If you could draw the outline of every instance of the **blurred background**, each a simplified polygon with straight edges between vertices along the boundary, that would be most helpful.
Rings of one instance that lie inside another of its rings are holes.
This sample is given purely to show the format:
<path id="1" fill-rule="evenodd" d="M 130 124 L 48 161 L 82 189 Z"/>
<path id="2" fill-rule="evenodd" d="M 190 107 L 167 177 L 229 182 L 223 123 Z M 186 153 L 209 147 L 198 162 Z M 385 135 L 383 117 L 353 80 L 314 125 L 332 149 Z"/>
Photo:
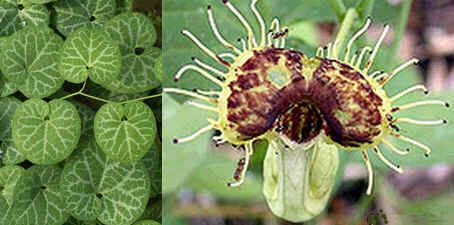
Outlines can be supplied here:
<path id="1" fill-rule="evenodd" d="M 425 83 L 431 92 L 430 98 L 441 99 L 454 104 L 454 0 L 368 0 L 356 1 L 282 0 L 260 0 L 258 5 L 268 24 L 274 16 L 281 18 L 281 23 L 290 27 L 289 46 L 313 57 L 316 48 L 334 40 L 344 9 L 355 7 L 360 14 L 350 35 L 359 28 L 369 14 L 374 22 L 367 34 L 359 42 L 359 46 L 373 45 L 383 29 L 383 23 L 390 23 L 392 28 L 374 66 L 375 69 L 390 71 L 406 59 L 417 57 L 423 62 L 402 72 L 386 86 L 387 92 L 392 95 L 416 83 Z M 402 113 L 412 118 L 429 119 L 448 119 L 448 125 L 437 127 L 401 126 L 403 133 L 432 147 L 432 154 L 428 159 L 416 149 L 406 156 L 387 154 L 388 158 L 405 169 L 405 174 L 398 174 L 390 170 L 381 162 L 372 156 L 375 173 L 374 195 L 370 196 L 365 195 L 367 184 L 367 172 L 358 152 L 339 151 L 341 159 L 335 189 L 324 213 L 310 221 L 298 224 L 319 225 L 364 225 L 368 224 L 411 225 L 444 225 L 453 224 L 454 194 L 454 116 L 452 109 L 428 106 Z M 269 210 L 262 194 L 262 165 L 267 146 L 265 142 L 255 142 L 255 154 L 245 184 L 237 189 L 227 188 L 226 183 L 230 181 L 241 153 L 228 144 L 217 147 L 209 140 L 214 134 L 208 134 L 190 143 L 177 145 L 171 143 L 174 136 L 185 136 L 206 125 L 206 119 L 209 114 L 184 104 L 186 99 L 175 95 L 163 95 L 163 129 L 163 224 L 174 225 L 268 225 L 293 224 L 275 217 Z M 223 50 L 209 29 L 205 5 L 211 4 L 220 29 L 231 42 L 246 35 L 240 25 L 219 0 L 163 0 L 164 85 L 190 89 L 197 88 L 213 88 L 210 83 L 195 74 L 187 74 L 177 85 L 173 81 L 173 75 L 183 65 L 191 62 L 191 55 L 203 58 L 203 54 L 188 40 L 178 33 L 184 28 L 191 30 L 207 45 L 218 51 Z M 232 0 L 249 19 L 255 23 L 255 19 L 247 8 L 249 0 Z M 429 98 L 419 93 L 415 93 L 404 99 L 402 103 Z M 395 143 L 404 150 L 408 146 L 404 143 Z"/>

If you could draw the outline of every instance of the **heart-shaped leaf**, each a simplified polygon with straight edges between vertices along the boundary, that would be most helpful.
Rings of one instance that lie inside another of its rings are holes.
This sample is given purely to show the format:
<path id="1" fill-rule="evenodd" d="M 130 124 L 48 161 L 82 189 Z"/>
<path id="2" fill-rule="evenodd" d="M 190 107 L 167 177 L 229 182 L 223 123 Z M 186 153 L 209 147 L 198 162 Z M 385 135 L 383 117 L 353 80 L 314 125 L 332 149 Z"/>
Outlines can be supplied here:
<path id="1" fill-rule="evenodd" d="M 65 210 L 65 205 L 61 198 L 58 183 L 61 172 L 61 168 L 57 166 L 38 166 L 36 165 L 26 170 L 17 185 L 18 192 L 16 194 L 14 204 L 11 210 L 11 217 L 7 224 L 36 225 L 36 224 L 57 225 L 63 224 L 69 216 Z"/>
<path id="2" fill-rule="evenodd" d="M 63 45 L 59 67 L 60 74 L 68 81 L 74 83 L 83 83 L 88 77 L 96 83 L 101 84 L 107 84 L 112 82 L 112 80 L 118 77 L 121 69 L 121 55 L 118 45 L 114 42 L 99 29 L 88 27 L 84 27 L 72 33 L 68 38 Z"/>
<path id="3" fill-rule="evenodd" d="M 142 162 L 138 162 L 133 164 L 122 164 L 106 158 L 93 139 L 85 139 L 81 141 L 79 149 L 69 159 L 64 168 L 60 185 L 67 207 L 70 212 L 75 218 L 83 220 L 93 220 L 97 219 L 105 224 L 116 225 L 130 224 L 138 218 L 144 210 L 149 197 L 149 189 L 150 181 L 148 173 Z"/>
<path id="4" fill-rule="evenodd" d="M 144 156 L 143 161 L 150 175 L 151 179 L 151 183 L 150 187 L 151 197 L 158 196 L 161 192 L 161 186 L 162 182 L 161 181 L 162 173 L 161 164 L 162 166 L 161 157 L 161 148 L 155 143 L 149 152 Z"/>
<path id="5" fill-rule="evenodd" d="M 14 114 L 17 108 L 21 105 L 20 101 L 13 97 L 8 97 L 4 98 L 0 98 L 0 149 L 3 151 L 1 159 L 3 163 L 8 165 L 11 164 L 16 164 L 21 162 L 26 159 L 22 154 L 17 151 L 14 144 L 12 139 L 11 128 L 11 121 Z"/>
<path id="6" fill-rule="evenodd" d="M 121 14 L 111 19 L 104 27 L 106 34 L 119 44 L 122 56 L 122 68 L 119 79 L 115 80 L 105 87 L 113 91 L 124 93 L 135 93 L 150 90 L 157 87 L 160 83 L 155 74 L 155 65 L 161 54 L 161 50 L 152 46 L 156 43 L 157 35 L 153 24 L 149 18 L 142 14 L 129 12 Z"/>
<path id="7" fill-rule="evenodd" d="M 20 179 L 21 178 L 24 171 L 22 167 L 14 165 L 9 165 L 11 166 L 5 166 L 0 168 L 0 190 L 2 190 L 0 193 L 0 205 L 4 205 L 5 200 L 8 205 L 10 208 L 13 203 L 17 189 L 17 184 Z M 0 208 L 4 207 L 5 206 L 0 206 Z"/>
<path id="8" fill-rule="evenodd" d="M 95 115 L 94 126 L 94 130 L 97 143 L 108 157 L 120 162 L 129 163 L 137 161 L 143 157 L 151 147 L 154 141 L 157 130 L 155 117 L 151 109 L 144 102 L 133 102 L 124 104 L 114 103 L 109 103 L 102 106 Z"/>
<path id="9" fill-rule="evenodd" d="M 161 224 L 155 221 L 151 220 L 141 220 L 143 221 L 139 221 L 133 224 L 134 225 L 161 225 Z"/>
<path id="10" fill-rule="evenodd" d="M 114 16 L 116 9 L 116 0 L 62 0 L 57 2 L 53 5 L 55 9 L 56 13 L 56 27 L 63 35 L 68 36 L 72 32 L 81 27 L 87 26 L 92 27 L 98 26 L 103 24 L 113 16 Z"/>
<path id="11" fill-rule="evenodd" d="M 59 162 L 69 156 L 76 146 L 79 140 L 81 127 L 81 121 L 77 109 L 70 103 L 64 100 L 53 100 L 48 103 L 39 99 L 31 99 L 24 102 L 16 111 L 13 118 L 12 127 L 13 139 L 15 144 L 18 149 L 27 159 L 36 164 L 53 164 Z"/>
<path id="12" fill-rule="evenodd" d="M 39 5 L 35 4 L 25 3 L 21 0 L 2 0 L 0 3 L 0 36 L 6 36 L 10 35 L 19 30 L 29 25 L 48 25 L 49 23 L 50 11 L 43 5 Z"/>
<path id="13" fill-rule="evenodd" d="M 13 82 L 20 91 L 29 98 L 33 97 L 40 98 L 46 97 L 56 92 L 62 85 L 64 81 L 60 75 L 57 68 L 60 48 L 63 42 L 60 37 L 47 27 L 41 26 L 30 26 L 17 32 L 10 37 L 3 41 L 0 63 L 1 69 L 4 75 L 9 81 Z"/>

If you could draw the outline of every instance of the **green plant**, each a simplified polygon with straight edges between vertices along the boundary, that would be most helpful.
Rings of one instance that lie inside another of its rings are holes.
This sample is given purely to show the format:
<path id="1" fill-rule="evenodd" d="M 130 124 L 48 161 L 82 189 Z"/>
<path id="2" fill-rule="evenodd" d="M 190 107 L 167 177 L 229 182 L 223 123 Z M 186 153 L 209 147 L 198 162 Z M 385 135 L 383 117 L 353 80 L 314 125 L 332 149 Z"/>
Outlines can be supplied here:
<path id="1" fill-rule="evenodd" d="M 160 224 L 152 220 L 161 218 L 154 213 L 156 205 L 160 208 L 161 155 L 160 136 L 158 131 L 160 118 L 154 116 L 161 108 L 159 102 L 162 67 L 161 49 L 157 44 L 158 34 L 153 23 L 159 15 L 148 16 L 142 13 L 133 12 L 134 0 L 0 0 L 0 186 L 0 225 L 16 225 L 107 224 L 111 225 L 142 224 Z"/>
<path id="2" fill-rule="evenodd" d="M 309 149 L 316 141 L 311 142 L 312 138 L 300 140 L 284 131 L 305 120 L 308 115 L 307 110 L 289 118 L 292 122 L 281 128 L 275 124 L 287 110 L 298 104 L 305 103 L 315 107 L 323 124 L 323 130 L 313 125 L 318 121 L 310 119 L 314 124 L 306 124 L 295 131 L 304 131 L 301 135 L 312 132 L 319 136 L 321 141 L 346 150 L 361 150 L 369 172 L 369 179 L 368 195 L 372 190 L 372 167 L 365 149 L 372 149 L 383 164 L 399 172 L 401 168 L 390 163 L 381 153 L 378 146 L 383 143 L 390 151 L 403 155 L 408 153 L 398 149 L 394 143 L 400 140 L 398 147 L 412 145 L 423 150 L 427 158 L 430 150 L 427 146 L 405 136 L 396 124 L 439 125 L 446 124 L 446 120 L 441 119 L 430 121 L 410 119 L 401 116 L 400 111 L 424 105 L 450 105 L 443 101 L 432 100 L 395 106 L 396 101 L 403 96 L 418 90 L 427 91 L 422 85 L 416 85 L 397 94 L 390 94 L 389 89 L 384 87 L 396 74 L 418 60 L 412 59 L 396 67 L 385 67 L 388 72 L 370 72 L 386 33 L 390 29 L 389 25 L 385 26 L 384 31 L 373 47 L 357 48 L 357 53 L 350 55 L 355 40 L 365 32 L 371 21 L 367 18 L 365 25 L 347 41 L 353 27 L 357 27 L 356 20 L 365 18 L 370 11 L 373 1 L 362 1 L 356 7 L 346 8 L 341 1 L 330 1 L 341 23 L 338 30 L 336 40 L 325 47 L 317 50 L 316 57 L 312 58 L 301 52 L 285 49 L 285 37 L 291 28 L 280 28 L 278 19 L 273 21 L 268 32 L 263 19 L 254 6 L 258 2 L 253 0 L 251 6 L 252 12 L 258 22 L 260 34 L 255 39 L 253 26 L 245 18 L 230 2 L 226 0 L 224 4 L 242 24 L 248 38 L 240 39 L 238 45 L 227 42 L 229 34 L 220 33 L 212 16 L 213 6 L 208 6 L 209 23 L 218 41 L 228 52 L 219 51 L 219 45 L 212 46 L 184 28 L 181 33 L 188 38 L 213 61 L 220 63 L 216 68 L 209 66 L 199 59 L 193 57 L 194 64 L 184 66 L 176 72 L 175 81 L 179 81 L 183 74 L 189 71 L 196 71 L 207 81 L 216 85 L 206 85 L 210 90 L 196 89 L 192 91 L 183 89 L 167 88 L 165 92 L 189 96 L 196 100 L 185 103 L 210 112 L 208 123 L 192 134 L 183 138 L 172 140 L 176 144 L 192 141 L 199 136 L 207 137 L 206 133 L 213 129 L 218 130 L 219 135 L 214 137 L 214 141 L 225 142 L 239 146 L 244 153 L 234 174 L 235 183 L 229 183 L 229 187 L 241 185 L 253 151 L 253 142 L 260 139 L 266 139 L 272 143 L 282 139 L 285 144 L 281 144 L 277 156 L 282 157 L 287 154 L 285 148 L 302 150 Z M 319 210 L 312 207 L 312 215 L 304 217 L 304 209 L 296 209 L 295 205 L 304 204 L 304 196 L 300 203 L 288 202 L 276 202 L 276 199 L 295 200 L 281 196 L 284 190 L 294 188 L 296 182 L 281 181 L 289 187 L 276 187 L 277 182 L 272 179 L 284 179 L 298 177 L 302 180 L 309 178 L 297 173 L 305 171 L 288 169 L 287 160 L 271 159 L 266 155 L 264 173 L 271 170 L 270 175 L 266 175 L 264 188 L 268 203 L 277 215 L 293 221 L 300 221 L 312 218 Z M 334 185 L 334 177 L 330 175 L 326 183 L 316 180 L 299 188 L 304 190 L 322 184 L 322 189 L 331 189 Z M 326 179 L 323 175 L 335 170 L 337 163 L 332 163 L 321 172 L 314 170 L 320 180 Z M 183 82 L 179 87 L 190 87 L 188 83 Z M 206 84 L 201 82 L 194 86 L 203 86 Z M 270 143 L 269 151 L 276 147 Z M 300 210 L 288 212 L 286 208 L 292 210 Z M 394 136 L 392 143 L 388 140 Z M 173 45 L 178 46 L 178 40 Z"/>

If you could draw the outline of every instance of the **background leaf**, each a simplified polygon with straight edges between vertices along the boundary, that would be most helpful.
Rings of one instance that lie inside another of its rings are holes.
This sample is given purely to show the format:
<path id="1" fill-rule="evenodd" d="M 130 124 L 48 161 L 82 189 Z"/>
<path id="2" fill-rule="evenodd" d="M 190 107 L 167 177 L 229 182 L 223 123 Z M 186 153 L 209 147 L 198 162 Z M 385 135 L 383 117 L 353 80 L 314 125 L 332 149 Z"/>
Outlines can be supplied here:
<path id="1" fill-rule="evenodd" d="M 142 102 L 131 102 L 123 105 L 118 103 L 109 103 L 102 106 L 95 115 L 94 126 L 96 141 L 107 156 L 119 162 L 128 163 L 136 162 L 146 154 L 153 144 L 157 131 L 156 120 L 153 113 L 149 107 Z"/>
<path id="2" fill-rule="evenodd" d="M 99 29 L 86 27 L 73 32 L 67 39 L 63 45 L 59 67 L 60 74 L 67 80 L 73 83 L 83 83 L 89 76 L 95 83 L 102 84 L 108 84 L 118 77 L 121 69 L 120 51 L 118 45 L 114 42 Z"/>
<path id="3" fill-rule="evenodd" d="M 24 102 L 15 112 L 12 126 L 13 138 L 15 145 L 22 154 L 30 161 L 37 164 L 54 164 L 63 160 L 70 155 L 77 145 L 80 137 L 81 121 L 76 108 L 70 103 L 64 100 L 53 100 L 48 103 L 39 99 L 31 99 Z"/>
<path id="4" fill-rule="evenodd" d="M 65 166 L 60 185 L 67 206 L 71 213 L 76 218 L 86 220 L 93 220 L 97 219 L 103 223 L 108 224 L 117 225 L 130 224 L 140 216 L 145 208 L 149 195 L 150 178 L 148 173 L 142 162 L 127 165 L 115 162 L 105 157 L 94 140 L 84 139 L 81 144 L 77 152 L 73 155 Z"/>
<path id="5" fill-rule="evenodd" d="M 63 80 L 60 75 L 57 68 L 58 58 L 61 45 L 63 42 L 60 37 L 55 34 L 51 29 L 43 26 L 31 26 L 17 32 L 10 37 L 4 40 L 2 44 L 3 49 L 1 53 L 0 67 L 7 80 L 13 82 L 18 89 L 26 96 L 30 98 L 32 97 L 41 98 L 46 97 L 56 92 L 63 85 Z"/>
<path id="6" fill-rule="evenodd" d="M 153 24 L 150 19 L 143 15 L 138 13 L 124 13 L 115 17 L 107 23 L 104 28 L 106 32 L 120 47 L 122 58 L 122 68 L 119 79 L 113 81 L 106 87 L 110 90 L 122 93 L 136 93 L 150 90 L 159 86 L 159 82 L 156 77 L 155 71 L 156 63 L 161 53 L 160 49 L 153 47 L 157 38 L 156 31 Z"/>
<path id="7" fill-rule="evenodd" d="M 116 0 L 76 0 L 78 1 L 70 0 L 61 0 L 56 3 L 53 6 L 56 12 L 55 20 L 57 29 L 65 36 L 67 36 L 72 32 L 81 27 L 94 27 L 102 25 L 112 17 L 114 16 L 116 9 Z"/>

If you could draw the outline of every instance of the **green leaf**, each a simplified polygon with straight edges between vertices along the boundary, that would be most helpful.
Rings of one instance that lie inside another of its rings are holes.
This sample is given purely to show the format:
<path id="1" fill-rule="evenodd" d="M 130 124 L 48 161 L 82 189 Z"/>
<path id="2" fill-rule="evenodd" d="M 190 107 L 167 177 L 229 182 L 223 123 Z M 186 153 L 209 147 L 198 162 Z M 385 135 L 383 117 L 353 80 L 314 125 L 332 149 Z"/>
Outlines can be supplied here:
<path id="1" fill-rule="evenodd" d="M 151 195 L 150 197 L 154 197 L 158 195 L 162 192 L 161 187 L 162 183 L 161 181 L 162 175 L 161 164 L 162 166 L 161 159 L 161 148 L 155 143 L 149 152 L 144 156 L 143 161 L 150 175 L 151 179 L 150 191 Z"/>
<path id="2" fill-rule="evenodd" d="M 237 161 L 230 158 L 224 154 L 217 152 L 213 149 L 211 153 L 208 153 L 208 160 L 204 161 L 187 180 L 186 185 L 192 189 L 199 192 L 208 191 L 218 198 L 222 199 L 245 202 L 259 202 L 263 200 L 262 189 L 263 181 L 262 183 L 261 175 L 257 176 L 249 170 L 244 184 L 241 185 L 241 188 L 235 189 L 237 188 L 228 187 L 227 182 L 231 181 L 232 177 L 237 165 Z"/>
<path id="3" fill-rule="evenodd" d="M 63 224 L 69 216 L 65 210 L 65 205 L 61 197 L 58 183 L 61 173 L 61 169 L 57 166 L 41 166 L 35 165 L 25 171 L 24 175 L 17 185 L 18 192 L 16 194 L 16 199 L 12 208 L 11 213 L 13 219 L 10 220 L 8 224 L 34 225 L 38 224 L 55 225 Z"/>
<path id="4" fill-rule="evenodd" d="M 151 220 L 141 220 L 143 221 L 139 221 L 133 224 L 134 225 L 161 225 L 161 224 L 155 221 Z"/>
<path id="5" fill-rule="evenodd" d="M 0 141 L 2 141 L 11 138 L 11 121 L 16 110 L 21 104 L 21 102 L 17 99 L 13 97 L 6 97 L 4 98 L 0 98 Z"/>
<path id="6" fill-rule="evenodd" d="M 14 165 L 9 165 L 11 166 L 5 166 L 0 168 L 0 191 L 1 189 L 0 196 L 0 208 L 6 207 L 5 206 L 5 200 L 9 207 L 12 205 L 15 198 L 15 195 L 18 190 L 17 189 L 17 184 L 20 179 L 21 178 L 24 171 L 22 167 Z"/>
<path id="7" fill-rule="evenodd" d="M 28 4 L 29 3 L 22 4 L 22 0 L 2 0 L 0 3 L 0 36 L 8 36 L 21 29 L 29 25 L 48 25 L 49 23 L 50 12 L 44 5 Z"/>
<path id="8" fill-rule="evenodd" d="M 22 162 L 26 159 L 24 155 L 18 151 L 16 147 L 15 146 L 14 142 L 11 137 L 10 139 L 3 140 L 0 144 L 0 148 L 3 152 L 3 155 L 1 156 L 1 160 L 3 164 L 7 165 L 11 165 L 18 164 Z"/>
<path id="9" fill-rule="evenodd" d="M 149 189 L 150 181 L 148 173 L 142 162 L 138 162 L 134 164 L 122 164 L 106 158 L 93 139 L 83 139 L 79 149 L 73 154 L 65 165 L 60 183 L 61 189 L 67 208 L 75 218 L 83 220 L 93 220 L 97 219 L 105 224 L 116 225 L 130 224 L 134 221 L 139 218 L 146 206 L 149 196 Z"/>
<path id="10" fill-rule="evenodd" d="M 27 159 L 36 164 L 53 164 L 61 161 L 68 157 L 75 148 L 79 140 L 81 127 L 81 121 L 76 108 L 70 103 L 64 100 L 53 100 L 48 103 L 39 99 L 31 99 L 24 102 L 16 111 L 14 115 L 12 125 L 13 139 L 15 144 L 18 149 Z"/>
<path id="11" fill-rule="evenodd" d="M 152 46 L 155 44 L 157 37 L 156 31 L 150 19 L 144 15 L 137 13 L 124 13 L 115 17 L 108 22 L 104 28 L 105 34 L 113 38 L 119 44 L 122 56 L 122 68 L 119 79 L 115 80 L 106 86 L 109 90 L 122 93 L 135 93 L 150 90 L 159 86 L 159 81 L 156 77 L 155 70 L 156 64 L 161 54 L 161 50 Z"/>
<path id="12" fill-rule="evenodd" d="M 62 0 L 57 2 L 53 5 L 55 9 L 56 13 L 56 27 L 63 35 L 67 36 L 71 33 L 77 29 L 81 27 L 95 27 L 103 24 L 113 16 L 114 16 L 116 8 L 116 0 Z"/>
<path id="13" fill-rule="evenodd" d="M 184 143 L 174 144 L 172 140 L 176 137 L 186 137 L 202 127 L 208 125 L 207 118 L 215 116 L 213 114 L 193 107 L 187 104 L 180 105 L 168 95 L 164 93 L 163 98 L 163 103 L 166 109 L 163 113 L 163 123 L 166 127 L 163 131 L 163 142 L 162 161 L 162 168 L 163 174 L 162 179 L 162 191 L 164 195 L 174 191 L 197 169 L 199 165 L 205 161 L 210 146 L 209 141 L 211 134 L 208 133 L 200 136 L 189 143 Z"/>
<path id="14" fill-rule="evenodd" d="M 5 79 L 0 70 L 0 97 L 5 97 L 10 95 L 17 91 L 16 87 L 15 87 L 14 83 L 10 82 Z"/>
<path id="15" fill-rule="evenodd" d="M 40 98 L 46 97 L 56 92 L 63 85 L 63 80 L 59 73 L 57 68 L 60 48 L 62 43 L 62 39 L 50 29 L 43 26 L 30 26 L 16 33 L 5 40 L 2 45 L 3 49 L 1 53 L 0 66 L 3 73 L 7 80 L 13 82 L 20 91 L 29 98 L 33 97 Z"/>
<path id="16" fill-rule="evenodd" d="M 105 36 L 101 30 L 96 28 L 84 27 L 72 33 L 68 38 L 63 45 L 59 67 L 60 74 L 68 81 L 74 83 L 83 83 L 88 77 L 96 83 L 101 84 L 107 84 L 118 77 L 120 72 L 121 66 L 120 51 L 118 45 L 111 40 L 108 36 Z"/>
<path id="17" fill-rule="evenodd" d="M 7 165 L 20 163 L 25 160 L 25 157 L 20 153 L 17 150 L 12 139 L 11 124 L 12 118 L 17 108 L 21 105 L 20 101 L 13 97 L 8 97 L 4 98 L 0 98 L 0 148 L 3 152 L 3 155 L 1 157 L 2 162 Z"/>
<path id="18" fill-rule="evenodd" d="M 129 163 L 140 160 L 152 146 L 157 132 L 156 121 L 153 113 L 149 107 L 143 102 L 132 102 L 123 104 L 117 103 L 109 103 L 102 106 L 95 115 L 94 126 L 95 137 L 97 142 L 106 155 L 111 158 L 120 162 Z"/>

